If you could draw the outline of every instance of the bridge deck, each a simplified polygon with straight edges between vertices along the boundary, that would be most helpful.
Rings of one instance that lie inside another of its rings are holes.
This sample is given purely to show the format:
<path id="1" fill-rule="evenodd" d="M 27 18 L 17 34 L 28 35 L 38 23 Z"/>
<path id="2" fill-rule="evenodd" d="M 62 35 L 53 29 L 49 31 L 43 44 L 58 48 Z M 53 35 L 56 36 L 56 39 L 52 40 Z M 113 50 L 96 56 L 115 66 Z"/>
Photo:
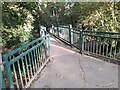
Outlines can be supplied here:
<path id="1" fill-rule="evenodd" d="M 79 54 L 71 50 L 70 49 L 70 48 L 59 41 L 52 38 L 51 39 L 51 57 L 52 57 L 50 61 L 40 74 L 39 74 L 37 79 L 32 83 L 31 88 L 117 88 L 118 86 L 118 65 L 113 64 L 88 56 Z"/>

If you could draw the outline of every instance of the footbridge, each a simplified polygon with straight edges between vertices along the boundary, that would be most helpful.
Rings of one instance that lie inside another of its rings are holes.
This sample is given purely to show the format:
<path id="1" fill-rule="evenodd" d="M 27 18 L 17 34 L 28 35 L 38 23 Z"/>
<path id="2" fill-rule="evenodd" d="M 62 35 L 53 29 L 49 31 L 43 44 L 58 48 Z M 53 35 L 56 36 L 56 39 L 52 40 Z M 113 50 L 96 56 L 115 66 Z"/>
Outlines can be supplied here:
<path id="1" fill-rule="evenodd" d="M 118 32 L 103 32 L 84 30 L 72 28 L 71 26 L 60 26 L 58 27 L 53 27 L 51 28 L 49 33 L 47 33 L 44 29 L 44 35 L 40 38 L 39 38 L 20 47 L 8 53 L 3 55 L 3 63 L 0 64 L 3 68 L 0 68 L 0 88 L 14 88 L 18 89 L 27 88 L 117 88 L 119 87 L 118 74 L 118 69 L 120 58 L 120 33 Z"/>

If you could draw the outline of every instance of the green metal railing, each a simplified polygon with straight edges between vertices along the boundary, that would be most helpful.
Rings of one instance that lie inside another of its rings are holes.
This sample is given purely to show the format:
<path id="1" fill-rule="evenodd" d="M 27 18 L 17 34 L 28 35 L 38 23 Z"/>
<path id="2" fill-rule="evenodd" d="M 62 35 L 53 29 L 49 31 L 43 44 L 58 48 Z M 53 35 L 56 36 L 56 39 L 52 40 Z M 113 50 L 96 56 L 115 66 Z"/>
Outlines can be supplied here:
<path id="1" fill-rule="evenodd" d="M 25 88 L 29 87 L 34 78 L 35 78 L 36 74 L 40 72 L 41 66 L 42 68 L 47 59 L 50 55 L 50 38 L 49 34 L 46 34 L 46 35 L 33 41 L 26 44 L 21 47 L 14 50 L 8 53 L 3 55 L 3 59 L 5 64 L 4 65 L 4 69 L 6 77 L 3 78 L 6 79 L 5 84 L 3 84 L 5 83 L 0 83 L 0 85 L 3 87 L 1 88 L 5 88 L 5 86 L 6 84 L 6 88 Z M 1 73 L 0 81 L 2 77 L 2 79 L 3 79 L 1 70 L 0 69 L 0 75 Z"/>
<path id="2" fill-rule="evenodd" d="M 69 27 L 71 26 L 66 27 L 62 26 L 59 26 L 58 29 L 54 27 L 50 30 L 51 34 L 65 42 L 71 46 L 73 46 L 77 48 L 82 53 L 86 54 L 90 54 L 98 56 L 104 56 L 102 57 L 112 59 L 115 60 L 119 60 L 120 62 L 120 32 L 100 32 L 96 31 L 82 30 L 74 28 Z"/>
<path id="3" fill-rule="evenodd" d="M 3 64 L 1 62 L 0 65 L 0 89 L 7 87 L 5 85 L 4 76 L 3 78 L 4 73 L 3 75 L 3 70 L 1 68 Z"/>
<path id="4" fill-rule="evenodd" d="M 114 59 L 120 59 L 119 57 L 120 53 L 120 33 L 118 32 L 103 32 L 87 31 L 83 31 L 83 42 L 84 40 L 82 49 L 83 51 L 87 51 L 87 52 L 102 56 L 107 57 Z"/>

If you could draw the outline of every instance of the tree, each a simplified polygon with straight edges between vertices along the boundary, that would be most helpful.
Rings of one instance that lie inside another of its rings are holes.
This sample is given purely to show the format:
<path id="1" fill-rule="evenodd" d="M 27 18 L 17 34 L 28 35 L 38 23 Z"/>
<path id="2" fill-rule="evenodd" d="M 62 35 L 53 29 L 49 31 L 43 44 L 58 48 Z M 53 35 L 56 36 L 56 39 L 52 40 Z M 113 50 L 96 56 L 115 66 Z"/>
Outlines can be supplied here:
<path id="1" fill-rule="evenodd" d="M 117 3 L 112 2 L 114 3 L 106 3 L 102 5 L 103 6 L 98 9 L 94 11 L 82 21 L 87 26 L 91 27 L 91 29 L 98 31 L 104 31 L 107 32 L 105 31 L 109 32 L 110 31 L 115 32 L 119 32 L 120 28 L 119 25 L 119 21 L 118 21 L 120 17 L 119 16 L 118 6 L 117 8 L 118 1 Z"/>
<path id="2" fill-rule="evenodd" d="M 2 35 L 2 39 L 5 47 L 10 48 L 8 49 L 20 46 L 21 44 L 27 41 L 29 41 L 32 36 L 31 34 L 32 28 L 33 30 L 32 24 L 34 20 L 34 19 L 31 12 L 32 12 L 31 9 L 32 11 L 31 5 L 33 5 L 34 7 L 35 3 L 31 4 L 33 3 L 29 3 L 25 2 L 27 3 L 14 2 L 10 3 L 8 2 L 4 2 L 2 6 L 2 32 L 1 30 Z M 28 6 L 25 6 L 26 5 Z"/>

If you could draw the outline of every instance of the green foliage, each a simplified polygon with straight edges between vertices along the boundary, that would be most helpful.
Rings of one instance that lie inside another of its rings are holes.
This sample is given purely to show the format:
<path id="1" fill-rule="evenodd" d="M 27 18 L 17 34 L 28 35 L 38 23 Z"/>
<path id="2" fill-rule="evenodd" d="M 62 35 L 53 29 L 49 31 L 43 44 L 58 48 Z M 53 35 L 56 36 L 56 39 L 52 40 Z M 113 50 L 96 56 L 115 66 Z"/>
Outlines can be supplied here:
<path id="1" fill-rule="evenodd" d="M 32 37 L 32 36 L 30 32 L 26 32 L 23 30 L 21 29 L 23 28 L 19 29 L 21 28 L 17 29 L 12 29 L 14 28 L 10 29 L 7 29 L 3 28 L 2 31 L 2 36 L 3 42 L 6 46 L 8 49 L 20 46 L 22 44 L 27 41 L 29 41 Z"/>
<path id="2" fill-rule="evenodd" d="M 26 18 L 27 14 L 24 10 L 24 13 L 22 8 L 17 8 L 19 7 L 15 4 L 17 3 L 3 3 L 2 7 L 3 5 L 2 10 L 2 19 L 3 27 L 10 28 L 17 28 L 17 25 L 23 25 L 25 21 L 25 16 Z"/>
<path id="3" fill-rule="evenodd" d="M 31 33 L 33 28 L 32 25 L 32 24 L 34 20 L 34 18 L 31 13 L 32 13 L 31 8 L 32 3 L 26 3 L 28 2 L 24 3 L 14 2 L 10 3 L 6 2 L 1 6 L 3 6 L 2 9 L 2 32 L 1 30 L 2 36 L 2 41 L 5 46 L 9 49 L 12 48 L 17 47 L 30 40 L 31 40 L 32 36 L 33 37 Z M 27 5 L 29 6 L 24 6 Z"/>
<path id="4" fill-rule="evenodd" d="M 74 28 L 75 27 L 80 27 L 82 23 L 83 25 L 84 23 L 84 27 L 89 30 L 92 29 L 98 31 L 110 31 L 115 32 L 119 31 L 120 33 L 120 27 L 119 23 L 120 17 L 120 2 L 111 3 L 105 2 L 54 2 L 40 2 L 42 3 L 34 2 L 16 2 L 8 3 L 10 2 L 5 2 L 4 4 L 3 2 L 2 14 L 2 18 L 3 24 L 2 35 L 3 43 L 7 45 L 8 47 L 9 48 L 13 46 L 17 46 L 20 44 L 18 43 L 23 43 L 27 41 L 29 41 L 32 36 L 31 32 L 32 32 L 39 27 L 39 24 L 47 27 L 51 27 L 53 23 L 55 25 L 61 24 L 60 25 L 72 24 Z M 14 44 L 12 43 L 9 42 L 14 42 Z"/>
<path id="5" fill-rule="evenodd" d="M 120 32 L 119 21 L 118 21 L 120 17 L 119 15 L 120 13 L 118 9 L 118 3 L 114 3 L 115 2 L 111 3 L 106 3 L 102 5 L 103 6 L 98 9 L 95 9 L 97 10 L 91 12 L 91 14 L 84 19 L 83 22 L 86 27 L 86 29 L 92 29 L 97 31 L 101 31 L 110 32 L 108 31 L 116 32 Z"/>

